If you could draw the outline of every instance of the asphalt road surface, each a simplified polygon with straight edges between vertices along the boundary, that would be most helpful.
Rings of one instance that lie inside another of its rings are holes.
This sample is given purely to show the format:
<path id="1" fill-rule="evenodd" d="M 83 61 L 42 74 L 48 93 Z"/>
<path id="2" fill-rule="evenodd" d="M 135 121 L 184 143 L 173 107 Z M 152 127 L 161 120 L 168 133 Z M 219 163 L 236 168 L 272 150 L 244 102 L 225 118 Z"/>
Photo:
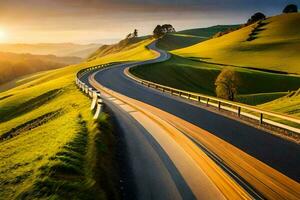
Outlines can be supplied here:
<path id="1" fill-rule="evenodd" d="M 299 166 L 300 160 L 300 145 L 281 139 L 266 132 L 236 121 L 198 107 L 184 102 L 167 94 L 165 94 L 143 86 L 128 78 L 123 72 L 125 68 L 132 64 L 122 64 L 117 67 L 109 68 L 96 74 L 95 79 L 100 83 L 106 87 L 127 96 L 154 106 L 168 112 L 202 128 L 212 133 L 235 146 L 254 157 L 300 183 L 300 170 Z M 163 61 L 168 58 L 168 54 L 161 50 L 156 48 L 154 44 L 148 47 L 154 49 L 161 53 L 161 56 L 154 61 L 158 62 Z M 152 61 L 147 61 L 145 62 L 141 62 L 141 64 L 154 62 Z"/>
<path id="2" fill-rule="evenodd" d="M 130 66 L 134 63 L 125 63 L 100 71 L 95 74 L 95 80 L 104 86 L 114 91 L 158 108 L 176 116 L 204 129 L 227 142 L 284 174 L 294 180 L 300 182 L 300 170 L 299 166 L 300 160 L 300 145 L 287 141 L 263 131 L 235 120 L 231 119 L 191 104 L 181 99 L 169 95 L 143 86 L 128 78 L 123 72 L 126 67 Z M 146 171 L 137 174 L 141 175 L 145 173 L 152 177 L 147 181 L 148 185 L 138 184 L 134 187 L 139 187 L 138 191 L 142 192 L 136 196 L 143 197 L 152 197 L 155 199 L 193 199 L 195 198 L 182 177 L 172 162 L 164 152 L 147 133 L 147 131 L 119 109 L 114 105 L 108 102 L 109 105 L 116 114 L 116 120 L 121 124 L 119 128 L 133 134 L 129 135 L 124 134 L 124 140 L 126 144 L 128 153 L 132 155 L 135 154 L 130 161 L 130 165 L 133 171 L 136 169 L 140 169 L 138 165 L 142 162 Z M 139 64 L 145 64 L 164 61 L 169 58 L 169 54 L 156 48 L 154 43 L 148 47 L 159 52 L 160 56 L 154 60 L 140 62 Z M 88 76 L 91 74 L 87 74 L 81 79 L 88 84 Z M 155 164 L 156 169 L 152 169 L 154 162 Z M 138 177 L 142 180 L 148 177 Z M 154 155 L 152 151 L 157 151 Z"/>

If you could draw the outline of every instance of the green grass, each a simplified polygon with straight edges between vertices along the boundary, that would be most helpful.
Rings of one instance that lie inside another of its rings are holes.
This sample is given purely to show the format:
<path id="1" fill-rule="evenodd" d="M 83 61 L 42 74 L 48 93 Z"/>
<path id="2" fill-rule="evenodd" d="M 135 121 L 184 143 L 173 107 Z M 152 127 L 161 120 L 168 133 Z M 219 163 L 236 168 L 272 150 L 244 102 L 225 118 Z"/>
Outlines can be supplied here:
<path id="1" fill-rule="evenodd" d="M 272 101 L 281 97 L 285 96 L 288 92 L 274 92 L 272 93 L 259 93 L 255 94 L 239 95 L 237 97 L 237 101 L 245 104 L 252 105 L 257 105 Z"/>
<path id="2" fill-rule="evenodd" d="M 299 89 L 296 91 L 290 92 L 290 93 L 282 97 L 272 101 L 260 105 L 257 107 L 264 109 L 271 110 L 277 112 L 285 113 L 289 115 L 294 115 L 292 116 L 300 117 L 300 89 Z"/>
<path id="3" fill-rule="evenodd" d="M 235 65 L 245 67 L 250 67 L 292 73 L 300 74 L 300 57 L 298 52 L 300 51 L 300 13 L 293 13 L 289 14 L 284 14 L 268 18 L 264 22 L 266 25 L 262 27 L 259 31 L 255 31 L 255 39 L 251 41 L 247 41 L 250 35 L 256 28 L 258 24 L 257 23 L 243 28 L 220 37 L 212 39 L 184 48 L 172 51 L 174 54 L 185 57 L 193 57 L 199 60 L 206 58 L 206 61 L 231 65 Z"/>
<path id="4" fill-rule="evenodd" d="M 118 176 L 117 174 L 111 175 L 115 165 L 113 160 L 111 159 L 113 152 L 110 145 L 114 140 L 111 127 L 107 126 L 109 120 L 105 114 L 102 114 L 99 120 L 94 122 L 94 126 L 89 132 L 87 122 L 85 122 L 80 114 L 77 118 L 77 129 L 72 139 L 68 142 L 53 156 L 49 157 L 48 162 L 37 169 L 37 174 L 33 185 L 28 188 L 25 192 L 22 192 L 16 197 L 22 199 L 30 199 L 34 198 L 43 199 L 50 199 L 54 198 L 61 199 L 103 199 L 114 198 L 118 200 L 119 196 L 116 185 Z M 95 159 L 91 159 L 88 154 L 92 154 Z M 101 176 L 95 177 L 99 172 L 97 171 L 101 171 Z M 89 143 L 89 139 L 93 139 L 93 143 Z M 104 162 L 100 162 L 105 157 L 106 161 Z M 96 164 L 90 162 L 96 160 Z M 105 155 L 109 152 L 109 156 Z M 95 184 L 97 180 L 99 183 Z"/>
<path id="5" fill-rule="evenodd" d="M 196 36 L 206 37 L 209 38 L 215 35 L 216 33 L 226 31 L 226 30 L 239 27 L 241 25 L 218 25 L 214 26 L 205 28 L 200 28 L 185 30 L 176 32 L 179 34 L 182 34 Z"/>
<path id="6" fill-rule="evenodd" d="M 219 26 L 215 26 L 206 28 L 193 29 L 181 31 L 175 33 L 171 33 L 166 35 L 162 38 L 158 40 L 157 45 L 160 48 L 169 51 L 186 47 L 193 45 L 206 40 L 210 38 L 216 34 L 216 33 L 224 31 L 230 28 L 234 28 L 238 26 L 239 25 L 217 25 Z"/>
<path id="7" fill-rule="evenodd" d="M 214 83 L 223 66 L 216 65 L 194 60 L 187 59 L 173 55 L 170 60 L 162 63 L 148 65 L 132 68 L 131 72 L 141 78 L 165 85 L 176 88 L 199 93 L 211 95 L 215 95 L 215 88 Z M 244 95 L 237 99 L 239 100 L 252 105 L 268 101 L 280 96 L 286 91 L 299 89 L 300 77 L 291 75 L 271 73 L 256 70 L 241 68 L 235 68 L 240 78 L 238 90 L 239 95 Z"/>
<path id="8" fill-rule="evenodd" d="M 0 199 L 14 199 L 21 196 L 27 199 L 39 198 L 44 199 L 109 199 L 114 196 L 118 200 L 118 171 L 114 156 L 114 138 L 107 114 L 101 116 L 98 122 L 94 122 L 90 107 L 91 101 L 79 91 L 75 84 L 75 75 L 80 69 L 90 66 L 119 61 L 133 61 L 153 58 L 155 54 L 144 47 L 153 40 L 145 40 L 131 48 L 76 65 L 40 73 L 36 75 L 27 76 L 23 82 L 10 89 L 0 92 L 0 111 L 1 115 L 0 132 L 1 139 L 0 144 Z"/>

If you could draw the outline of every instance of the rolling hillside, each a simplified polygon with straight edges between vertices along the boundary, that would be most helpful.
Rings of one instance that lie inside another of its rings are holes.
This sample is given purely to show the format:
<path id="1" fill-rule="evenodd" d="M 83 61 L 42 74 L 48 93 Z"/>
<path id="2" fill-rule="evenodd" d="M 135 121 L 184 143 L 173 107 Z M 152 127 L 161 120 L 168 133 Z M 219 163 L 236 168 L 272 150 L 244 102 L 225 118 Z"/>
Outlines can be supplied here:
<path id="1" fill-rule="evenodd" d="M 7 44 L 3 43 L 5 44 L 0 44 L 0 51 L 3 52 L 8 52 L 21 54 L 26 53 L 40 55 L 49 55 L 49 54 L 58 56 L 62 56 L 86 58 L 98 48 L 99 48 L 100 44 L 89 44 L 85 45 L 69 43 L 60 43 L 54 44 L 56 43 L 50 44 L 52 43 L 30 44 Z"/>
<path id="2" fill-rule="evenodd" d="M 240 25 L 216 25 L 218 26 L 214 26 L 206 28 L 191 29 L 189 30 L 179 31 L 175 33 L 170 33 L 165 36 L 158 41 L 157 46 L 162 49 L 170 51 L 173 50 L 190 46 L 206 40 L 210 38 L 219 32 L 222 32 L 229 29 L 238 27 Z"/>
<path id="3" fill-rule="evenodd" d="M 19 77 L 36 72 L 59 68 L 68 65 L 78 63 L 82 60 L 77 57 L 59 57 L 52 55 L 40 55 L 24 54 L 6 53 L 0 52 L 0 85 L 1 85 Z"/>
<path id="4" fill-rule="evenodd" d="M 93 53 L 89 56 L 88 60 L 91 60 L 108 55 L 128 50 L 134 48 L 138 46 L 146 40 L 144 39 L 150 38 L 147 36 L 143 37 L 140 37 L 125 39 L 122 40 L 116 44 L 108 45 L 104 45 L 99 48 Z"/>
<path id="5" fill-rule="evenodd" d="M 142 78 L 176 88 L 199 93 L 215 96 L 215 81 L 218 75 L 221 71 L 223 67 L 218 65 L 196 61 L 173 55 L 171 59 L 166 62 L 142 66 L 131 69 L 132 73 Z M 262 103 L 273 100 L 285 95 L 288 90 L 297 90 L 300 85 L 300 77 L 292 75 L 272 73 L 243 68 L 236 68 L 240 81 L 238 87 L 238 101 L 252 105 L 256 105 Z"/>
<path id="6" fill-rule="evenodd" d="M 75 84 L 75 75 L 81 69 L 93 65 L 111 62 L 149 59 L 156 56 L 144 47 L 153 40 L 145 40 L 139 45 L 128 50 L 98 58 L 90 62 L 84 62 L 80 64 L 40 73 L 36 75 L 27 77 L 27 81 L 24 81 L 15 88 L 0 93 L 0 179 L 0 199 L 71 199 L 75 196 L 79 199 L 118 199 L 118 190 L 119 186 L 118 167 L 115 162 L 114 144 L 115 140 L 108 116 L 104 113 L 98 121 L 94 121 L 90 109 L 90 100 L 78 90 Z"/>
<path id="7" fill-rule="evenodd" d="M 244 67 L 250 67 L 259 69 L 263 69 L 275 71 L 300 74 L 300 58 L 299 54 L 300 48 L 300 13 L 294 13 L 290 14 L 285 14 L 269 18 L 261 23 L 257 23 L 243 28 L 226 35 L 199 43 L 192 46 L 172 51 L 172 53 L 189 58 L 215 63 L 219 63 Z"/>

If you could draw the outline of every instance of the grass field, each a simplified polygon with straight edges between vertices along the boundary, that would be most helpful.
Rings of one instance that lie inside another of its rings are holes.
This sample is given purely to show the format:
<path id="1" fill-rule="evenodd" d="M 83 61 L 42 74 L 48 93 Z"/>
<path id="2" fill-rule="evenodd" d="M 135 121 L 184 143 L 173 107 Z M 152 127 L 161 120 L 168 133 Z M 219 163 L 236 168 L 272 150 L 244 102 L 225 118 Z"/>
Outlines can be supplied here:
<path id="1" fill-rule="evenodd" d="M 224 31 L 230 28 L 234 28 L 238 26 L 239 25 L 217 25 L 219 26 L 215 26 L 206 28 L 191 29 L 189 30 L 179 31 L 175 33 L 171 33 L 158 40 L 157 45 L 160 48 L 169 51 L 186 47 L 193 45 L 206 40 L 210 38 L 216 34 L 216 33 Z"/>
<path id="2" fill-rule="evenodd" d="M 142 78 L 179 89 L 211 95 L 215 96 L 215 87 L 214 83 L 218 75 L 223 67 L 216 65 L 188 59 L 173 55 L 170 60 L 162 63 L 147 65 L 131 69 L 132 73 Z M 295 90 L 299 88 L 300 78 L 299 76 L 271 73 L 261 71 L 242 68 L 235 68 L 240 78 L 238 93 L 242 95 L 239 99 L 243 102 L 247 102 L 253 105 L 265 102 L 284 95 L 288 90 Z"/>
<path id="3" fill-rule="evenodd" d="M 184 48 L 172 51 L 174 54 L 195 59 L 208 61 L 209 62 L 226 64 L 263 69 L 300 74 L 300 58 L 299 54 L 300 48 L 300 13 L 290 13 L 268 18 L 258 28 L 257 23 L 243 28 L 223 36 L 209 40 Z M 252 40 L 247 42 L 252 32 Z"/>
<path id="4" fill-rule="evenodd" d="M 69 66 L 61 69 L 48 71 L 35 75 L 26 77 L 27 81 L 23 81 L 13 88 L 0 93 L 0 193 L 0 199 L 13 199 L 17 198 L 28 199 L 40 198 L 45 199 L 108 199 L 114 197 L 118 198 L 118 191 L 116 191 L 118 180 L 113 151 L 114 145 L 114 139 L 107 115 L 102 115 L 99 121 L 95 122 L 89 109 L 91 101 L 77 89 L 74 82 L 76 73 L 84 67 L 110 62 L 132 60 L 140 60 L 151 58 L 155 55 L 146 49 L 145 45 L 149 44 L 152 40 L 147 40 L 127 51 L 108 55 L 79 65 Z"/>

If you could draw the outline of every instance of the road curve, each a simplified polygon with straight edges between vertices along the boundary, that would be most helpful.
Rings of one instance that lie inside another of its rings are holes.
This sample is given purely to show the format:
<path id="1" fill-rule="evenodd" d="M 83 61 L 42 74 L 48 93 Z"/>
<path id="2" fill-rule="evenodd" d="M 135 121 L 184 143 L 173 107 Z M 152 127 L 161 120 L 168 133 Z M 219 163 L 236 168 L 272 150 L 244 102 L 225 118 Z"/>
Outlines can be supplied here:
<path id="1" fill-rule="evenodd" d="M 208 111 L 196 105 L 193 105 L 182 100 L 142 86 L 125 76 L 123 72 L 126 67 L 131 66 L 137 63 L 127 63 L 118 65 L 95 74 L 94 79 L 102 85 L 116 92 L 131 98 L 135 99 L 162 110 L 205 130 L 224 141 L 229 143 L 246 153 L 273 168 L 279 171 L 299 183 L 300 177 L 300 172 L 299 168 L 300 158 L 300 150 L 299 145 L 281 139 L 262 131 L 236 121 Z M 169 58 L 169 54 L 156 48 L 154 43 L 148 47 L 158 52 L 160 56 L 155 59 L 138 63 L 143 64 L 155 62 L 161 62 Z M 179 196 L 183 194 L 192 197 L 191 192 L 188 188 L 184 180 L 180 178 L 179 185 L 185 185 L 182 193 L 178 192 Z M 89 74 L 82 78 L 88 84 Z M 180 174 L 173 165 L 174 174 Z M 126 119 L 119 117 L 121 123 Z M 126 130 L 132 130 L 128 127 L 122 127 Z M 136 145 L 128 144 L 130 146 L 138 146 L 136 142 Z M 176 194 L 176 192 L 169 191 L 169 193 Z M 131 124 L 136 122 L 130 121 Z M 165 194 L 168 195 L 167 189 Z M 110 107 L 114 107 L 111 103 Z M 141 159 L 143 157 L 141 153 Z M 164 171 L 162 168 L 160 171 Z M 142 142 L 137 143 L 142 144 Z"/>

